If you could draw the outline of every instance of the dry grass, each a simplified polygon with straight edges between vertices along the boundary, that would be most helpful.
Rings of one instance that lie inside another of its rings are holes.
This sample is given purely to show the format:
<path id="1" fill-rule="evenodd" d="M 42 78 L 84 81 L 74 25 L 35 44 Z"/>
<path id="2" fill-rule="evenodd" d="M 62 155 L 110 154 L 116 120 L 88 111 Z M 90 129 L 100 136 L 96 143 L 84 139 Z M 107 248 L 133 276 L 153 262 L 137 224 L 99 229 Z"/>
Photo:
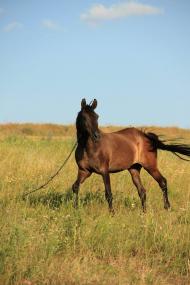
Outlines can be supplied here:
<path id="1" fill-rule="evenodd" d="M 22 199 L 22 193 L 31 189 L 45 180 L 57 169 L 69 152 L 74 142 L 74 126 L 68 127 L 48 125 L 27 125 L 32 131 L 22 132 L 26 125 L 14 125 L 1 125 L 0 145 L 0 210 L 1 216 L 0 229 L 0 285 L 17 284 L 35 285 L 42 284 L 69 285 L 82 284 L 157 285 L 175 284 L 180 285 L 190 285 L 190 164 L 182 161 L 169 153 L 159 152 L 159 165 L 162 172 L 168 179 L 169 187 L 169 195 L 172 206 L 172 210 L 168 212 L 164 210 L 161 191 L 151 177 L 142 171 L 143 182 L 148 191 L 148 211 L 146 215 L 142 214 L 139 198 L 127 172 L 122 172 L 111 176 L 116 216 L 110 217 L 104 197 L 102 178 L 94 174 L 82 185 L 80 195 L 80 206 L 78 210 L 73 209 L 71 186 L 76 177 L 77 170 L 73 155 L 63 171 L 46 189 L 29 196 L 26 201 Z M 147 129 L 171 138 L 181 137 L 190 142 L 190 131 L 176 128 L 160 128 L 152 127 Z M 108 127 L 103 130 L 110 131 L 116 128 Z M 51 136 L 48 135 L 48 127 L 51 131 Z"/>

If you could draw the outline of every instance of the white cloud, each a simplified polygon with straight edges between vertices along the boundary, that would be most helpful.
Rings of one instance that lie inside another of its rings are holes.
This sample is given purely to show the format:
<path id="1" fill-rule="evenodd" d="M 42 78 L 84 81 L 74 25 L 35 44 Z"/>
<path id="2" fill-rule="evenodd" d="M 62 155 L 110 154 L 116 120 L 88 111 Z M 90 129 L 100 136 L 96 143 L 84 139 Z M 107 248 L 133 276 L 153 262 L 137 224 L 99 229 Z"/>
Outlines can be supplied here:
<path id="1" fill-rule="evenodd" d="M 48 29 L 51 30 L 60 30 L 61 28 L 61 27 L 58 23 L 54 21 L 49 19 L 45 19 L 44 21 L 43 19 L 41 23 L 43 27 Z"/>
<path id="2" fill-rule="evenodd" d="M 12 32 L 14 30 L 22 28 L 23 26 L 20 22 L 14 21 L 12 22 L 11 22 L 4 27 L 3 30 L 5 32 Z"/>
<path id="3" fill-rule="evenodd" d="M 153 6 L 147 5 L 132 1 L 133 2 L 126 2 L 112 5 L 108 7 L 107 7 L 102 4 L 98 4 L 94 5 L 85 13 L 81 14 L 80 18 L 84 21 L 94 24 L 95 24 L 102 21 L 109 20 L 113 20 L 123 18 L 130 16 L 150 15 L 157 14 L 162 14 L 163 10 L 159 8 Z"/>

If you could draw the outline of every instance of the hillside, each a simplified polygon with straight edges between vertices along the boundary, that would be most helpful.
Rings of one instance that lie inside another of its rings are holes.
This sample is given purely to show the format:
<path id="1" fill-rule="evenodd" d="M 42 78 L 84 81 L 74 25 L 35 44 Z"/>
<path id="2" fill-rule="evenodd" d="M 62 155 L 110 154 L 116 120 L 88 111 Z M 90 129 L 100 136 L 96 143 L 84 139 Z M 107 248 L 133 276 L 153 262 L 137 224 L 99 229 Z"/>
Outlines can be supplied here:
<path id="1" fill-rule="evenodd" d="M 47 124 L 39 124 L 25 123 L 23 124 L 11 123 L 8 124 L 0 124 L 0 138 L 11 136 L 19 136 L 38 137 L 42 137 L 52 139 L 50 138 L 62 137 L 66 136 L 67 137 L 75 137 L 75 125 L 69 125 Z M 132 126 L 147 131 L 151 131 L 156 133 L 159 135 L 163 135 L 166 137 L 190 139 L 190 129 L 184 129 L 177 127 L 169 127 L 147 126 Z M 110 132 L 125 128 L 125 126 L 104 126 L 100 126 L 100 129 L 105 132 Z"/>

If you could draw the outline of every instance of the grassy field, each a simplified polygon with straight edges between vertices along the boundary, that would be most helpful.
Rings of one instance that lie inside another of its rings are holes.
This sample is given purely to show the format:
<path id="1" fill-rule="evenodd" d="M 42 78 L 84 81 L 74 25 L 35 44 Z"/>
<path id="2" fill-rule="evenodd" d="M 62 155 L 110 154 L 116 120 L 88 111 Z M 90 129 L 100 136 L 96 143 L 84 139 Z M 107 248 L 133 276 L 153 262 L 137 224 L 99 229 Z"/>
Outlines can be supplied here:
<path id="1" fill-rule="evenodd" d="M 116 215 L 110 217 L 104 197 L 104 188 L 101 177 L 94 174 L 81 186 L 80 195 L 80 205 L 78 210 L 73 209 L 71 186 L 76 177 L 77 169 L 73 155 L 59 176 L 55 178 L 47 188 L 31 195 L 26 200 L 22 200 L 22 194 L 34 188 L 48 179 L 62 163 L 72 148 L 75 139 L 73 126 L 35 125 L 28 124 L 24 125 L 9 124 L 0 126 L 0 269 L 0 285 L 16 284 L 21 285 L 39 285 L 43 284 L 52 285 L 82 285 L 87 284 L 100 285 L 137 285 L 164 285 L 169 284 L 190 285 L 190 163 L 181 160 L 169 153 L 159 151 L 159 167 L 164 176 L 168 178 L 169 196 L 172 207 L 171 211 L 165 211 L 163 207 L 162 194 L 156 183 L 146 172 L 142 170 L 142 179 L 147 191 L 147 213 L 143 214 L 138 196 L 127 171 L 111 175 L 111 179 Z M 184 137 L 186 142 L 190 142 L 190 130 L 184 130 L 176 128 L 152 128 L 146 128 L 171 138 L 178 137 Z M 103 130 L 108 131 L 116 128 L 108 127 Z"/>

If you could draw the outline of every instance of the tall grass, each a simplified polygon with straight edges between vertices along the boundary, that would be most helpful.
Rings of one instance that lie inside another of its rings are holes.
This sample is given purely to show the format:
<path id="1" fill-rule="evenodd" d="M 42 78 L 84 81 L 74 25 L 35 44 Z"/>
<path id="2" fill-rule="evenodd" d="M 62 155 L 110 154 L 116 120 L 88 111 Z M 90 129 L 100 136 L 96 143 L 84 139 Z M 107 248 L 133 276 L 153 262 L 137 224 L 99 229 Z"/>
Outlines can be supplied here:
<path id="1" fill-rule="evenodd" d="M 8 133 L 1 138 L 0 145 L 0 243 L 0 284 L 4 285 L 13 284 L 61 284 L 137 284 L 141 285 L 180 284 L 190 284 L 190 179 L 189 175 L 190 164 L 182 161 L 169 153 L 159 152 L 159 168 L 168 179 L 170 200 L 173 208 L 168 212 L 163 209 L 162 193 L 156 183 L 146 172 L 142 170 L 142 179 L 148 195 L 147 208 L 147 214 L 142 214 L 140 202 L 136 191 L 127 172 L 111 175 L 111 180 L 116 213 L 114 217 L 110 216 L 104 196 L 104 189 L 101 177 L 93 175 L 81 186 L 80 195 L 80 205 L 77 211 L 73 207 L 71 186 L 76 177 L 77 169 L 73 156 L 58 177 L 45 189 L 28 196 L 26 200 L 22 200 L 22 194 L 34 188 L 45 181 L 60 165 L 69 153 L 74 142 L 74 138 L 69 136 L 52 139 L 43 135 L 33 139 L 30 134 L 15 134 Z M 183 134 L 183 130 L 177 129 L 169 130 L 173 137 Z M 186 130 L 183 136 L 190 139 L 190 132 Z"/>

